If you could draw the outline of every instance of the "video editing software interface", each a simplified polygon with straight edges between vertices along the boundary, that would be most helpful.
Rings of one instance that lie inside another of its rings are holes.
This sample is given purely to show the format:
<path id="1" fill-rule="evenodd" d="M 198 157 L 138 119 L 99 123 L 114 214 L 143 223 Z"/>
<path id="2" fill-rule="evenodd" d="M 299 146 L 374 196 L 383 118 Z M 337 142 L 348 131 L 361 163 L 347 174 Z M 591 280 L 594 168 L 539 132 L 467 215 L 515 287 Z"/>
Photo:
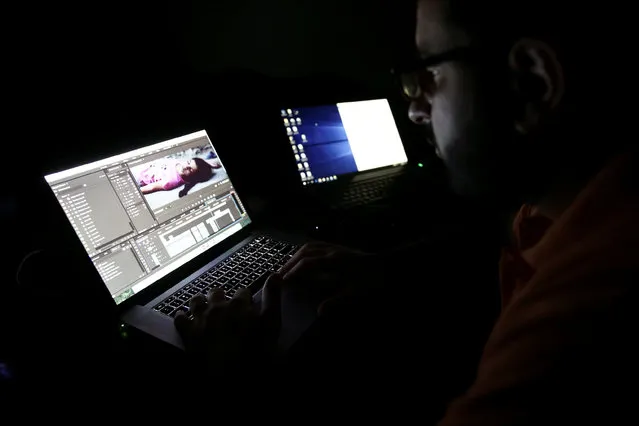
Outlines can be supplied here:
<path id="1" fill-rule="evenodd" d="M 115 301 L 119 304 L 222 241 L 249 224 L 250 219 L 226 172 L 206 132 L 199 132 L 177 138 L 45 177 L 77 235 Z"/>
<path id="2" fill-rule="evenodd" d="M 281 117 L 286 130 L 303 186 L 334 181 L 340 176 L 389 166 L 406 164 L 408 160 L 389 103 L 385 98 L 375 100 L 341 103 L 330 105 L 281 110 Z"/>

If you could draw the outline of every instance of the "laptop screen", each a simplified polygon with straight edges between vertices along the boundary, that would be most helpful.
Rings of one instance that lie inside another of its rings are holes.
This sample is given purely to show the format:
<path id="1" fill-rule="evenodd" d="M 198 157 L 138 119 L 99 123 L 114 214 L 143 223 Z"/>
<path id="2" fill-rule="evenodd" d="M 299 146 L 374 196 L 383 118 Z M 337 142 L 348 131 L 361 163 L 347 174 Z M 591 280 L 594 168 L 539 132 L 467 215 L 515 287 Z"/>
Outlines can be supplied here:
<path id="1" fill-rule="evenodd" d="M 119 304 L 224 240 L 250 223 L 250 219 L 226 172 L 206 132 L 201 131 L 54 174 L 45 177 L 77 235 L 115 301 Z"/>
<path id="2" fill-rule="evenodd" d="M 333 181 L 343 175 L 407 163 L 407 156 L 389 104 L 386 99 L 342 103 L 281 110 L 281 117 L 288 136 L 297 169 L 303 185 L 308 185 Z"/>

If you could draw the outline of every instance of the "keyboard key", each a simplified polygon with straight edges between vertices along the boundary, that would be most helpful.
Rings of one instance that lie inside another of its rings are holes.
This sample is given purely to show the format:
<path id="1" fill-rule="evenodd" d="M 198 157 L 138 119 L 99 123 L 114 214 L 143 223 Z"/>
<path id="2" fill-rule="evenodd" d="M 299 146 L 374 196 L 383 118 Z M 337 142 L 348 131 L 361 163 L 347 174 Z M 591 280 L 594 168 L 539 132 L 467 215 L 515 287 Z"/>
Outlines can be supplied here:
<path id="1" fill-rule="evenodd" d="M 180 305 L 184 302 L 178 299 L 174 299 L 172 302 L 168 303 L 165 304 L 168 306 L 170 306 L 174 308 L 174 309 L 180 306 Z"/>

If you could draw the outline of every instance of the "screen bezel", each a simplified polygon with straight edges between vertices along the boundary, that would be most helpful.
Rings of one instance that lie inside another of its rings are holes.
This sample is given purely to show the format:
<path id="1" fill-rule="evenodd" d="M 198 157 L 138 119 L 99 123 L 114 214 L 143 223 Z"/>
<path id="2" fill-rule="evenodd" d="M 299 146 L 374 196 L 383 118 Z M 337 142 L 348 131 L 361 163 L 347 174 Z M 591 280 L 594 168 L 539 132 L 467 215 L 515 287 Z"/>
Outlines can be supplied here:
<path id="1" fill-rule="evenodd" d="M 46 178 L 51 175 L 63 172 L 121 155 L 186 136 L 194 135 L 199 132 L 204 131 L 215 151 L 220 156 L 219 152 L 213 143 L 213 138 L 208 129 L 200 128 L 200 130 L 193 131 L 172 137 L 164 138 L 160 142 L 152 141 L 134 146 L 128 151 L 91 159 L 87 158 L 79 165 L 45 172 L 41 181 L 49 195 L 56 220 L 63 224 L 62 237 L 66 244 L 73 243 L 72 256 L 84 257 L 84 261 L 90 265 L 92 271 L 90 279 L 94 279 L 119 313 L 135 305 L 144 304 L 163 293 L 197 270 L 203 267 L 244 239 L 254 228 L 254 214 L 249 204 L 238 195 L 250 221 L 239 230 L 225 239 L 154 282 L 118 305 L 115 301 L 85 249 L 68 219 L 64 213 L 51 187 L 57 183 L 50 184 Z M 222 162 L 233 187 L 237 191 L 226 163 Z"/>
<path id="2" fill-rule="evenodd" d="M 392 171 L 406 166 L 409 162 L 408 158 L 408 154 L 402 138 L 402 147 L 407 160 L 406 162 L 388 165 L 362 171 L 358 171 L 337 175 L 337 180 L 320 183 L 316 183 L 304 185 L 300 178 L 299 173 L 294 156 L 289 155 L 289 163 L 292 164 L 291 170 L 295 172 L 295 176 L 298 182 L 297 187 L 305 189 L 314 188 L 320 188 L 338 185 L 341 181 L 342 184 L 360 176 L 388 171 Z M 281 110 L 307 108 L 327 106 L 334 106 L 341 103 L 352 103 L 385 100 L 389 105 L 397 131 L 401 134 L 390 100 L 384 97 L 374 97 L 369 99 L 352 99 L 340 101 L 304 104 L 297 105 L 295 108 L 291 108 L 290 104 L 285 106 L 280 106 L 277 110 L 278 116 L 281 120 Z M 287 146 L 291 146 L 284 126 L 280 124 L 280 133 L 285 141 Z"/>

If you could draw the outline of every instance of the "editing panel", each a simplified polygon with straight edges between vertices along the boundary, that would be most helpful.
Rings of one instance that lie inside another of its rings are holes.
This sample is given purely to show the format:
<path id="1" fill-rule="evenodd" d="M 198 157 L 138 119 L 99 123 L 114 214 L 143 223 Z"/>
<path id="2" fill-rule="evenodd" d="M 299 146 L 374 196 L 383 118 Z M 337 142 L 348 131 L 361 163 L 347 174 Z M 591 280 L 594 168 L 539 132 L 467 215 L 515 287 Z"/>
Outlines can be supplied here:
<path id="1" fill-rule="evenodd" d="M 126 166 L 122 165 L 109 169 L 108 176 L 117 194 L 133 225 L 138 233 L 142 232 L 155 226 L 158 224 L 150 210 Z"/>
<path id="2" fill-rule="evenodd" d="M 95 265 L 104 282 L 112 293 L 117 293 L 126 289 L 132 282 L 142 278 L 146 275 L 146 272 L 138 260 L 130 243 L 126 243 L 114 247 L 100 254 L 93 259 Z"/>
<path id="3" fill-rule="evenodd" d="M 195 247 L 201 242 L 223 230 L 239 220 L 242 216 L 239 206 L 234 202 L 234 194 L 229 194 L 224 199 L 217 201 L 210 205 L 206 205 L 197 210 L 154 231 L 135 239 L 135 244 L 144 266 L 149 272 L 168 262 Z"/>
<path id="4" fill-rule="evenodd" d="M 54 192 L 73 227 L 90 256 L 94 255 L 101 249 L 127 236 L 132 236 L 135 232 L 133 224 L 124 207 L 121 203 L 105 172 L 100 171 L 67 182 L 54 188 Z"/>

